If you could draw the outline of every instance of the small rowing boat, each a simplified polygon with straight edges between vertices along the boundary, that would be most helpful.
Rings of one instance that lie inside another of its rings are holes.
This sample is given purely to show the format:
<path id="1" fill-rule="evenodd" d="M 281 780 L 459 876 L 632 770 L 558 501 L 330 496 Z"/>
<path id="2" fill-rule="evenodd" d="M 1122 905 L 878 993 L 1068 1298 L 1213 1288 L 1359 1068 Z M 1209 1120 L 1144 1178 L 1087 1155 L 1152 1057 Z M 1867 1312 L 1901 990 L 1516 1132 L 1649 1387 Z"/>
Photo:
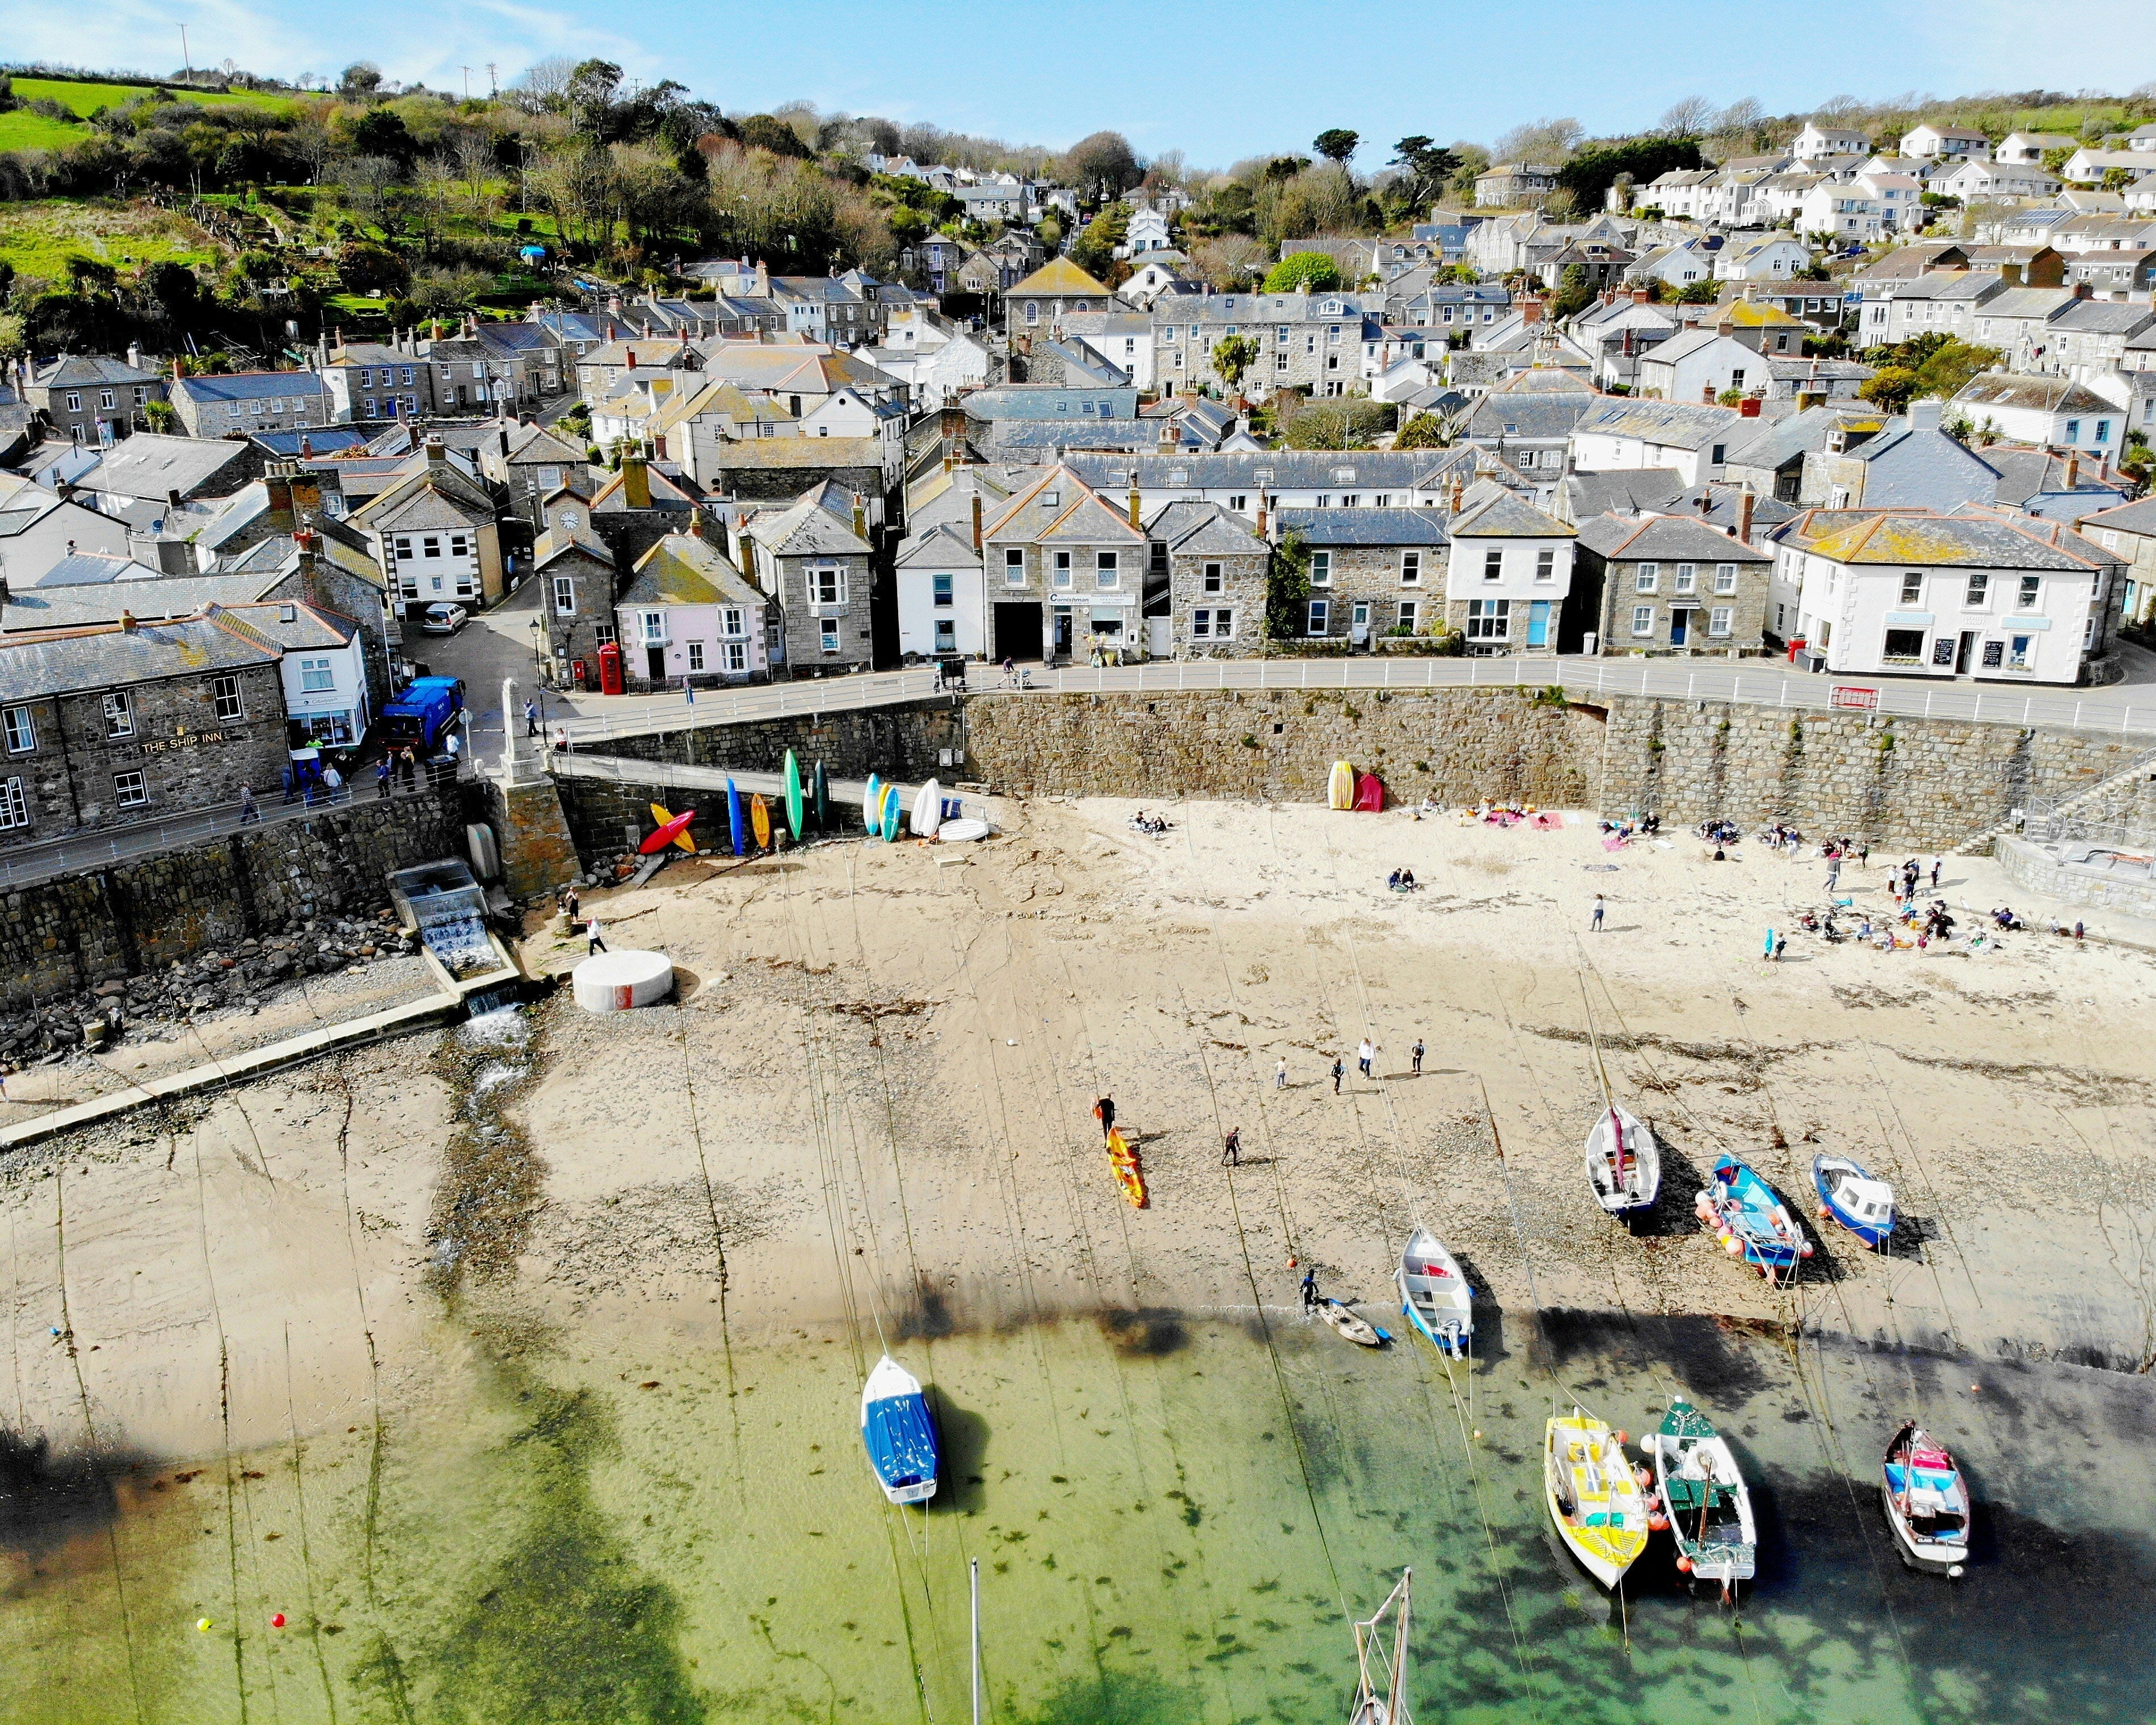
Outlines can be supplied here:
<path id="1" fill-rule="evenodd" d="M 1675 1399 L 1657 1430 L 1648 1436 L 1644 1445 L 1653 1471 L 1655 1497 L 1661 1517 L 1666 1518 L 1677 1548 L 1677 1568 L 1692 1580 L 1719 1583 L 1725 1593 L 1753 1577 L 1756 1562 L 1756 1527 L 1747 1486 L 1727 1444 L 1703 1414 L 1684 1400 Z"/>
<path id="2" fill-rule="evenodd" d="M 1585 1168 L 1599 1203 L 1610 1214 L 1621 1216 L 1651 1207 L 1658 1196 L 1661 1172 L 1659 1149 L 1651 1128 L 1613 1102 L 1608 1103 L 1588 1132 L 1585 1147 Z"/>
<path id="3" fill-rule="evenodd" d="M 1320 1301 L 1317 1309 L 1318 1316 L 1344 1338 L 1359 1345 L 1373 1348 L 1381 1346 L 1383 1339 L 1382 1333 L 1339 1300 L 1329 1296 Z"/>
<path id="4" fill-rule="evenodd" d="M 1958 1578 L 1964 1574 L 1969 1555 L 1970 1506 L 1965 1482 L 1946 1449 L 1913 1421 L 1903 1424 L 1890 1444 L 1883 1466 L 1882 1500 L 1903 1563 L 1911 1568 Z"/>
<path id="5" fill-rule="evenodd" d="M 1403 1300 L 1402 1313 L 1440 1351 L 1455 1359 L 1465 1356 L 1471 1341 L 1473 1324 L 1471 1307 L 1472 1293 L 1458 1264 L 1428 1229 L 1418 1226 L 1410 1235 L 1396 1274 Z"/>
<path id="6" fill-rule="evenodd" d="M 861 1394 L 862 1430 L 869 1460 L 890 1502 L 895 1504 L 923 1502 L 935 1495 L 939 1458 L 936 1429 L 919 1381 L 886 1354 L 870 1374 Z"/>
<path id="7" fill-rule="evenodd" d="M 1717 1161 L 1710 1184 L 1699 1194 L 1695 1204 L 1702 1222 L 1714 1231 L 1724 1250 L 1757 1268 L 1764 1277 L 1789 1279 L 1813 1249 L 1772 1187 L 1746 1164 L 1726 1155 Z"/>
<path id="8" fill-rule="evenodd" d="M 1871 1176 L 1862 1166 L 1846 1158 L 1822 1155 L 1815 1158 L 1812 1166 L 1815 1185 L 1821 1200 L 1821 1213 L 1839 1223 L 1876 1250 L 1884 1245 L 1896 1226 L 1894 1194 L 1890 1185 Z"/>
<path id="9" fill-rule="evenodd" d="M 1549 1419 L 1545 1426 L 1545 1499 L 1552 1522 L 1565 1545 L 1602 1586 L 1613 1589 L 1645 1549 L 1648 1536 L 1648 1512 L 1645 1497 L 1616 1433 L 1576 1406 L 1570 1415 Z"/>

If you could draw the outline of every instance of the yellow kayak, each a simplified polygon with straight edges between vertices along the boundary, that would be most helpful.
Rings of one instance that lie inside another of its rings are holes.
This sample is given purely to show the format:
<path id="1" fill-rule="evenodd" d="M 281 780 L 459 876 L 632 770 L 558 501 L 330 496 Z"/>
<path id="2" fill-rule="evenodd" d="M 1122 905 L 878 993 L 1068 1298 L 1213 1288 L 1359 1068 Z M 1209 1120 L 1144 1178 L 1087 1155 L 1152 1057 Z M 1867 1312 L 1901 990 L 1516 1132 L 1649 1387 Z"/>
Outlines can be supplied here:
<path id="1" fill-rule="evenodd" d="M 1648 1538 L 1648 1504 L 1618 1437 L 1609 1426 L 1575 1407 L 1571 1415 L 1548 1420 L 1545 1429 L 1545 1498 L 1554 1527 L 1571 1551 L 1604 1587 L 1613 1588 L 1645 1548 Z"/>

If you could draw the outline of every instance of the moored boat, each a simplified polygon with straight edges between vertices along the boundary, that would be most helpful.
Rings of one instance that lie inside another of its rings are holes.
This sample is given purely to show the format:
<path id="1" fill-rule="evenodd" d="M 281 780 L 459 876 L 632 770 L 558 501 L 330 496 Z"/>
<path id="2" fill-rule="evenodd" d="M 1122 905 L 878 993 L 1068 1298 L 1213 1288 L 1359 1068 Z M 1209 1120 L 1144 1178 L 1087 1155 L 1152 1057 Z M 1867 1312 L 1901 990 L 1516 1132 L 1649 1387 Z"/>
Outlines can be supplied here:
<path id="1" fill-rule="evenodd" d="M 1881 1490 L 1884 1506 L 1902 1562 L 1910 1568 L 1957 1578 L 1963 1574 L 1969 1558 L 1970 1507 L 1966 1484 L 1947 1450 L 1912 1420 L 1902 1425 L 1887 1449 L 1883 1466 Z"/>
<path id="2" fill-rule="evenodd" d="M 1472 1337 L 1472 1292 L 1457 1262 L 1427 1228 L 1416 1227 L 1403 1252 L 1397 1277 L 1403 1300 L 1402 1313 L 1435 1347 L 1452 1358 L 1465 1357 Z"/>
<path id="3" fill-rule="evenodd" d="M 1383 1334 L 1350 1307 L 1337 1298 L 1328 1297 L 1319 1302 L 1318 1316 L 1344 1338 L 1359 1345 L 1373 1348 L 1381 1346 L 1384 1339 Z"/>
<path id="4" fill-rule="evenodd" d="M 1348 1725 L 1411 1725 L 1406 1685 L 1412 1569 L 1404 1569 L 1399 1581 L 1370 1620 L 1353 1622 L 1358 1671 L 1358 1689 Z"/>
<path id="5" fill-rule="evenodd" d="M 1757 1268 L 1763 1276 L 1786 1280 L 1794 1276 L 1802 1260 L 1814 1250 L 1772 1187 L 1745 1163 L 1726 1155 L 1717 1161 L 1710 1183 L 1700 1192 L 1695 1204 L 1702 1222 L 1713 1230 L 1724 1250 Z"/>
<path id="6" fill-rule="evenodd" d="M 1572 1414 L 1548 1420 L 1545 1438 L 1545 1501 L 1553 1527 L 1567 1547 L 1602 1586 L 1613 1589 L 1644 1550 L 1649 1536 L 1646 1501 L 1616 1434 L 1605 1424 L 1575 1407 Z"/>
<path id="7" fill-rule="evenodd" d="M 1894 1194 L 1890 1185 L 1872 1177 L 1861 1165 L 1846 1158 L 1822 1155 L 1815 1158 L 1812 1166 L 1815 1186 L 1821 1199 L 1822 1215 L 1830 1216 L 1876 1250 L 1883 1245 L 1892 1235 L 1896 1224 Z"/>
<path id="8" fill-rule="evenodd" d="M 1661 1173 L 1659 1147 L 1651 1128 L 1612 1101 L 1605 1106 L 1586 1136 L 1585 1168 L 1598 1201 L 1606 1212 L 1617 1216 L 1652 1207 L 1658 1195 Z"/>
<path id="9" fill-rule="evenodd" d="M 1684 1400 L 1675 1399 L 1657 1430 L 1648 1435 L 1643 1445 L 1652 1469 L 1656 1507 L 1668 1522 L 1677 1548 L 1677 1568 L 1695 1581 L 1717 1582 L 1727 1591 L 1753 1577 L 1756 1563 L 1756 1528 L 1748 1488 L 1727 1444 L 1703 1414 Z"/>
<path id="10" fill-rule="evenodd" d="M 895 1504 L 923 1502 L 935 1495 L 939 1458 L 936 1428 L 919 1381 L 886 1354 L 871 1372 L 863 1389 L 861 1409 L 864 1441 L 872 1466 L 889 1500 Z"/>

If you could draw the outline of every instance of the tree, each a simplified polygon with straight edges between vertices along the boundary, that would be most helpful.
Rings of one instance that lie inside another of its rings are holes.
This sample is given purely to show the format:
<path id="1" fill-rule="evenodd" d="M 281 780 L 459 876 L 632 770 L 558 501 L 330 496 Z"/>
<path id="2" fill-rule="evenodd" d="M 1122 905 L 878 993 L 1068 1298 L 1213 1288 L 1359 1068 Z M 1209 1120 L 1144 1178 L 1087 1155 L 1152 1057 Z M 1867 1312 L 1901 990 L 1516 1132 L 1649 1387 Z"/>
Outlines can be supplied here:
<path id="1" fill-rule="evenodd" d="M 1321 133 L 1313 141 L 1313 147 L 1318 154 L 1338 165 L 1343 175 L 1348 172 L 1348 163 L 1359 143 L 1359 134 L 1351 129 L 1331 128 Z"/>
<path id="2" fill-rule="evenodd" d="M 1449 447 L 1450 440 L 1443 421 L 1437 415 L 1423 410 L 1410 416 L 1402 424 L 1392 446 L 1396 449 L 1434 449 Z"/>
<path id="3" fill-rule="evenodd" d="M 1339 285 L 1341 278 L 1337 261 L 1324 252 L 1305 250 L 1290 253 L 1265 275 L 1262 290 L 1270 294 L 1324 291 Z"/>
<path id="4" fill-rule="evenodd" d="M 1681 100 L 1669 107 L 1655 130 L 1664 136 L 1672 138 L 1692 138 L 1702 134 L 1714 120 L 1717 111 L 1715 105 L 1701 96 L 1694 95 Z"/>
<path id="5" fill-rule="evenodd" d="M 562 93 L 562 99 L 577 129 L 596 139 L 608 136 L 611 112 L 624 75 L 620 65 L 594 58 L 583 60 L 573 67 Z"/>
<path id="6" fill-rule="evenodd" d="M 1697 139 L 1664 137 L 1631 140 L 1583 149 L 1558 170 L 1558 186 L 1572 193 L 1581 213 L 1589 213 L 1602 208 L 1607 191 L 1620 173 L 1630 174 L 1634 184 L 1644 186 L 1668 171 L 1697 169 L 1702 162 Z"/>
<path id="7" fill-rule="evenodd" d="M 1548 315 L 1554 320 L 1561 320 L 1573 316 L 1594 300 L 1594 294 L 1588 281 L 1584 266 L 1575 264 L 1566 266 L 1561 275 L 1558 290 L 1548 305 Z"/>
<path id="8" fill-rule="evenodd" d="M 1391 165 L 1403 169 L 1404 202 L 1411 209 L 1419 209 L 1436 201 L 1460 165 L 1460 157 L 1452 150 L 1436 146 L 1429 136 L 1419 135 L 1399 140 Z"/>
<path id="9" fill-rule="evenodd" d="M 1293 396 L 1291 413 L 1281 426 L 1281 442 L 1286 448 L 1301 449 L 1346 449 L 1370 448 L 1376 434 L 1388 428 L 1395 411 L 1391 404 L 1375 402 L 1366 397 L 1341 397 L 1310 400 Z"/>
<path id="10" fill-rule="evenodd" d="M 1565 162 L 1584 135 L 1584 129 L 1577 119 L 1545 119 L 1515 128 L 1501 136 L 1494 147 L 1496 158 L 1502 162 L 1557 167 Z"/>
<path id="11" fill-rule="evenodd" d="M 381 87 L 384 78 L 381 69 L 371 61 L 361 60 L 347 65 L 341 74 L 338 85 L 338 94 L 349 99 L 364 99 L 372 96 Z"/>
<path id="12" fill-rule="evenodd" d="M 2133 184 L 2135 177 L 2132 170 L 2124 167 L 2112 167 L 2105 169 L 2101 182 L 2101 189 L 2109 192 L 2123 192 Z"/>
<path id="13" fill-rule="evenodd" d="M 1917 374 L 1908 367 L 1891 365 L 1881 367 L 1859 388 L 1860 397 L 1893 413 L 1904 410 L 1917 388 Z"/>
<path id="14" fill-rule="evenodd" d="M 1308 601 L 1311 591 L 1309 552 L 1301 531 L 1291 530 L 1274 552 L 1268 567 L 1266 601 L 1265 634 L 1270 640 L 1287 640 L 1303 637 L 1308 628 Z"/>
<path id="15" fill-rule="evenodd" d="M 355 156 L 385 158 L 395 163 L 400 169 L 409 165 L 417 151 L 417 145 L 401 116 L 387 107 L 377 107 L 367 111 L 352 127 L 352 150 Z"/>
<path id="16" fill-rule="evenodd" d="M 1063 171 L 1088 202 L 1112 200 L 1140 182 L 1143 175 L 1137 159 L 1127 140 L 1121 133 L 1102 130 L 1079 141 L 1064 157 Z"/>
<path id="17" fill-rule="evenodd" d="M 1974 378 L 1999 364 L 2003 357 L 1999 349 L 1976 345 L 1949 338 L 1916 368 L 1917 393 L 1922 397 L 1948 398 L 1954 397 Z"/>
<path id="18" fill-rule="evenodd" d="M 1250 235 L 1232 232 L 1219 237 L 1196 240 L 1190 248 L 1190 259 L 1199 277 L 1217 289 L 1231 291 L 1247 286 L 1254 277 L 1264 274 L 1267 253 L 1263 245 Z"/>
<path id="19" fill-rule="evenodd" d="M 1215 344 L 1211 355 L 1214 369 L 1230 390 L 1238 389 L 1245 373 L 1260 358 L 1260 348 L 1255 340 L 1249 336 L 1240 334 L 1224 338 Z"/>
<path id="20" fill-rule="evenodd" d="M 808 160 L 810 153 L 793 126 L 772 115 L 760 114 L 748 116 L 739 122 L 742 141 L 745 146 L 765 150 L 776 156 Z"/>

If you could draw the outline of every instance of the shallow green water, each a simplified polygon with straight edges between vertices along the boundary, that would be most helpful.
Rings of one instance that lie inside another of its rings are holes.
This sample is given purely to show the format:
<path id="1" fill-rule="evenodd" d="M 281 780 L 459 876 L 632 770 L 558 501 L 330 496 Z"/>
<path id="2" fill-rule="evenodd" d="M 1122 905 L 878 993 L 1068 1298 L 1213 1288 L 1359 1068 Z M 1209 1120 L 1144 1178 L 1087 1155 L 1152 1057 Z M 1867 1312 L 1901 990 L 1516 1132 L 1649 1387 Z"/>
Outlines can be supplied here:
<path id="1" fill-rule="evenodd" d="M 2140 1720 L 2156 1713 L 2150 1582 L 2130 1541 L 2150 1495 L 2138 1479 L 2121 1496 L 2104 1460 L 2146 1439 L 2148 1390 L 2141 1380 L 2070 1368 L 2003 1372 L 1928 1361 L 1785 1347 L 1702 1322 L 1647 1327 L 1560 1316 L 1532 1363 L 1517 1349 L 1453 1376 L 1419 1345 L 1370 1356 L 1298 1322 L 1154 1315 L 904 1341 L 896 1350 L 934 1387 L 951 1485 L 927 1513 L 885 1506 L 863 1458 L 855 1424 L 861 1362 L 847 1335 L 735 1351 L 732 1396 L 723 1355 L 629 1341 L 580 1358 L 538 1332 L 481 1328 L 482 1365 L 383 1434 L 351 1433 L 248 1464 L 228 1494 L 219 1471 L 152 1492 L 141 1476 L 46 1533 L 38 1567 L 0 1602 L 0 1717 L 10 1720 L 959 1720 L 968 1717 L 967 1560 L 981 1559 L 984 1663 L 993 1717 L 1022 1722 L 1343 1719 L 1353 1679 L 1348 1613 L 1368 1614 L 1404 1564 L 1415 1567 L 1414 1699 L 1424 1720 Z M 1762 1494 L 1763 1577 L 1741 1612 L 1682 1595 L 1658 1549 L 1635 1572 L 1621 1614 L 1558 1552 L 1543 1530 L 1535 1455 L 1553 1373 L 1614 1421 L 1636 1430 L 1673 1389 L 1700 1401 L 1738 1440 Z M 1871 1481 L 1876 1452 L 1904 1408 L 1921 1409 L 1965 1459 L 1986 1507 L 1977 1565 L 1960 1584 L 1904 1575 L 1892 1559 Z"/>

